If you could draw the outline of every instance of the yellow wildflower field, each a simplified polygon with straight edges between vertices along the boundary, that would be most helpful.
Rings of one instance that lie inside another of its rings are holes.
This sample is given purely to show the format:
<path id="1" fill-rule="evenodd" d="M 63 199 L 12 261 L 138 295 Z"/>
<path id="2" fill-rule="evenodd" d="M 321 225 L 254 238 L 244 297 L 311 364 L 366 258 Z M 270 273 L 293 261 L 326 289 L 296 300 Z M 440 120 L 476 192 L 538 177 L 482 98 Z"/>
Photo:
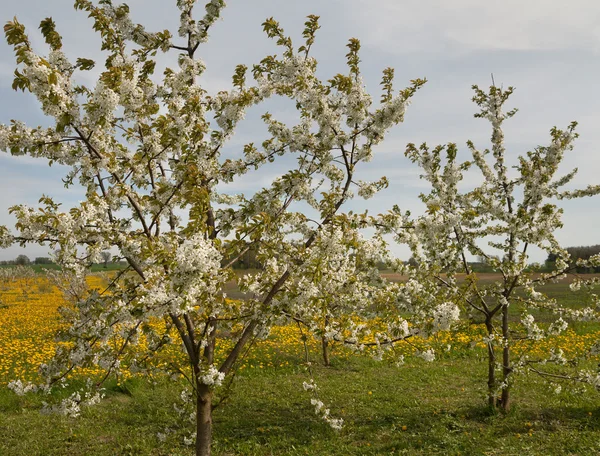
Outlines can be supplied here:
<path id="1" fill-rule="evenodd" d="M 57 345 L 54 338 L 61 326 L 58 309 L 66 304 L 61 292 L 43 275 L 39 275 L 34 279 L 20 279 L 0 287 L 0 387 L 15 379 L 36 380 L 38 366 L 49 361 L 52 357 Z M 253 348 L 240 362 L 240 370 L 246 370 L 294 367 L 305 362 L 305 349 L 300 329 L 294 325 L 274 327 L 267 339 L 254 342 Z M 482 326 L 470 325 L 454 331 L 438 333 L 429 339 L 413 338 L 394 347 L 386 358 L 392 359 L 400 355 L 406 355 L 431 347 L 438 353 L 450 356 L 474 350 L 482 352 L 487 348 L 483 341 L 484 331 Z M 563 334 L 540 341 L 521 341 L 515 346 L 514 353 L 527 355 L 537 359 L 548 353 L 550 348 L 562 349 L 567 358 L 583 355 L 600 336 L 600 331 L 578 334 L 570 329 Z M 175 344 L 163 351 L 153 364 L 157 367 L 164 367 L 179 358 L 175 364 L 185 365 L 181 348 Z M 341 344 L 331 342 L 330 346 L 332 358 L 345 359 L 352 356 L 352 351 Z M 314 362 L 320 362 L 320 342 L 309 338 L 307 344 L 310 360 Z M 90 288 L 102 288 L 106 283 L 106 276 L 92 275 L 87 278 Z M 76 371 L 74 375 L 99 375 L 103 372 L 99 368 Z M 229 347 L 221 346 L 216 349 L 222 353 Z M 132 375 L 125 370 L 124 377 Z"/>

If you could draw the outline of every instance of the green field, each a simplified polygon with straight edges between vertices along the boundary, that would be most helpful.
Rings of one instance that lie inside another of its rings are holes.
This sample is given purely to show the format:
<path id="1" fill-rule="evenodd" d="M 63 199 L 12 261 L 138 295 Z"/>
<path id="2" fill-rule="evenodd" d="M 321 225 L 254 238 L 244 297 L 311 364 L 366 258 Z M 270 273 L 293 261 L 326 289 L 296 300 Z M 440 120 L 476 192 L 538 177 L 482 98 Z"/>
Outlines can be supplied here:
<path id="1" fill-rule="evenodd" d="M 262 370 L 259 375 L 252 371 L 239 376 L 231 400 L 215 411 L 215 435 L 214 454 L 219 455 L 369 455 L 390 454 L 427 455 L 431 454 L 496 455 L 588 455 L 600 453 L 600 399 L 596 392 L 549 394 L 547 387 L 533 378 L 520 381 L 515 391 L 515 408 L 507 415 L 492 415 L 485 407 L 484 363 L 466 356 L 464 359 L 439 360 L 431 364 L 412 362 L 399 368 L 359 359 L 334 364 L 331 368 L 319 368 L 317 374 L 323 397 L 331 406 L 333 414 L 344 417 L 346 424 L 341 433 L 334 432 L 316 417 L 301 386 L 307 375 L 295 368 Z M 5 390 L 0 393 L 0 454 L 7 455 L 191 455 L 192 451 L 178 441 L 160 442 L 156 434 L 178 422 L 173 407 L 178 392 L 170 383 L 159 383 L 154 386 L 131 380 L 123 389 L 113 386 L 104 402 L 86 411 L 78 420 L 39 414 L 40 397 L 18 398 Z"/>
<path id="2" fill-rule="evenodd" d="M 492 413 L 486 406 L 486 362 L 484 350 L 457 343 L 448 352 L 440 351 L 437 360 L 430 364 L 410 357 L 402 367 L 386 361 L 378 362 L 334 348 L 331 368 L 320 367 L 317 351 L 311 354 L 321 398 L 330 408 L 333 416 L 345 418 L 345 428 L 336 433 L 314 414 L 309 396 L 301 386 L 309 378 L 303 363 L 300 345 L 278 334 L 256 349 L 236 378 L 230 397 L 215 410 L 214 454 L 219 456 L 246 455 L 558 455 L 600 455 L 600 396 L 594 388 L 565 388 L 556 395 L 544 379 L 532 375 L 518 377 L 513 394 L 513 409 L 507 414 Z M 187 427 L 179 422 L 173 406 L 183 384 L 159 379 L 154 383 L 135 378 L 118 384 L 114 380 L 108 385 L 107 397 L 100 405 L 86 409 L 78 419 L 40 414 L 43 397 L 33 394 L 19 397 L 0 386 L 0 455 L 193 455 L 192 447 L 184 446 L 182 436 Z M 569 292 L 566 284 L 553 284 L 548 289 L 551 294 L 576 307 L 583 302 L 583 296 Z M 574 340 L 598 329 L 597 325 L 578 324 L 570 337 Z M 173 431 L 164 443 L 158 437 L 167 427 Z M 57 394 L 68 394 L 68 389 Z"/>

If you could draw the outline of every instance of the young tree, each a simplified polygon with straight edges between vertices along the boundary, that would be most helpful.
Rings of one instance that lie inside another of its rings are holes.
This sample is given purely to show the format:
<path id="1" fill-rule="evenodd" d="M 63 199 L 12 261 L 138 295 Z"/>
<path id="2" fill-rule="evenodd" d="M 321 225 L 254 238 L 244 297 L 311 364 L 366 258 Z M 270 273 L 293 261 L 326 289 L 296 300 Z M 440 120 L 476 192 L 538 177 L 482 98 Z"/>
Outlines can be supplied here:
<path id="1" fill-rule="evenodd" d="M 31 262 L 28 256 L 23 254 L 19 254 L 21 255 L 18 255 L 14 262 L 14 264 L 19 265 L 26 266 L 24 265 L 29 265 Z"/>
<path id="2" fill-rule="evenodd" d="M 246 82 L 247 66 L 236 67 L 231 90 L 209 95 L 197 80 L 206 68 L 197 53 L 224 6 L 224 0 L 210 0 L 202 17 L 194 15 L 194 0 L 177 0 L 181 23 L 175 39 L 168 30 L 152 34 L 131 21 L 127 5 L 114 6 L 111 1 L 75 0 L 75 7 L 86 12 L 93 20 L 108 58 L 95 86 L 89 87 L 77 82 L 76 73 L 94 68 L 95 62 L 82 57 L 72 63 L 62 51 L 62 40 L 50 18 L 39 25 L 51 52 L 46 57 L 34 51 L 23 26 L 15 19 L 4 26 L 7 40 L 14 48 L 19 66 L 12 87 L 29 91 L 37 97 L 45 114 L 55 120 L 52 128 L 30 127 L 18 121 L 0 128 L 0 148 L 15 155 L 26 154 L 71 167 L 65 179 L 68 185 L 80 184 L 85 191 L 85 201 L 66 212 L 51 198 L 43 195 L 40 207 L 14 206 L 10 212 L 17 218 L 16 235 L 2 228 L 2 245 L 40 243 L 57 250 L 56 261 L 70 277 L 68 284 L 77 303 L 65 315 L 72 326 L 63 334 L 72 344 L 58 350 L 53 362 L 41 369 L 47 380 L 44 389 L 52 387 L 77 366 L 91 365 L 104 367 L 107 376 L 128 366 L 140 370 L 169 344 L 182 344 L 187 358 L 180 366 L 168 366 L 168 374 L 184 373 L 190 381 L 196 412 L 196 454 L 211 454 L 213 392 L 232 373 L 254 339 L 266 335 L 271 325 L 289 319 L 308 321 L 314 318 L 313 291 L 327 286 L 305 287 L 307 270 L 314 272 L 310 283 L 335 282 L 336 271 L 318 262 L 325 243 L 342 257 L 349 251 L 345 238 L 356 238 L 360 225 L 349 223 L 340 211 L 358 184 L 360 195 L 372 195 L 381 185 L 356 181 L 359 166 L 373 157 L 372 147 L 382 141 L 389 128 L 402 121 L 410 98 L 425 81 L 417 79 L 406 89 L 395 93 L 392 88 L 393 70 L 384 71 L 381 105 L 375 109 L 363 85 L 359 68 L 359 42 L 352 38 L 348 45 L 348 72 L 323 82 L 316 75 L 317 62 L 310 55 L 319 19 L 310 15 L 303 33 L 304 43 L 296 49 L 277 22 L 269 18 L 263 25 L 265 33 L 282 48 L 282 56 L 268 56 L 252 68 L 253 86 Z M 242 153 L 226 153 L 226 145 L 247 109 L 273 95 L 286 96 L 299 111 L 301 121 L 289 128 L 267 112 L 262 117 L 271 137 L 261 142 L 245 144 Z M 255 172 L 284 154 L 293 165 L 270 185 L 249 196 L 228 194 L 227 187 L 244 173 Z M 85 290 L 85 270 L 109 248 L 129 264 L 104 291 Z M 231 269 L 251 248 L 264 267 L 255 274 L 237 277 Z M 178 69 L 166 69 L 161 82 L 154 75 L 156 53 L 178 51 Z M 241 302 L 228 301 L 222 287 L 231 279 L 254 298 Z M 94 402 L 97 396 L 76 394 L 62 403 L 61 410 L 76 414 L 81 402 Z M 298 201 L 311 206 L 312 216 L 293 210 Z M 355 300 L 369 301 L 369 291 L 357 286 Z M 147 340 L 148 351 L 130 351 L 128 347 Z M 324 408 L 316 407 L 333 426 L 339 425 Z M 162 331 L 148 323 L 162 319 Z M 377 255 L 360 246 L 354 252 Z M 14 390 L 28 389 L 15 381 Z"/>
<path id="3" fill-rule="evenodd" d="M 16 280 L 15 272 L 13 267 L 4 267 L 0 269 L 0 289 L 4 292 L 8 291 Z"/>
<path id="4" fill-rule="evenodd" d="M 4 291 L 8 290 L 17 283 L 20 283 L 21 292 L 25 295 L 30 291 L 35 282 L 36 276 L 34 269 L 29 266 L 19 265 L 12 267 L 0 268 L 0 288 Z"/>
<path id="5" fill-rule="evenodd" d="M 100 253 L 100 256 L 104 266 L 104 268 L 107 268 L 108 263 L 112 258 L 112 254 L 108 251 L 104 251 Z"/>
<path id="6" fill-rule="evenodd" d="M 400 232 L 397 237 L 399 241 L 408 243 L 422 268 L 422 278 L 455 291 L 472 315 L 481 318 L 487 333 L 484 339 L 488 352 L 488 401 L 490 406 L 509 410 L 511 386 L 516 372 L 527 372 L 531 361 L 525 353 L 515 360 L 511 351 L 516 339 L 529 339 L 531 343 L 566 329 L 567 324 L 560 316 L 576 315 L 537 289 L 548 281 L 563 278 L 570 271 L 569 254 L 556 242 L 555 233 L 561 226 L 562 210 L 554 203 L 558 200 L 597 195 L 600 191 L 600 186 L 589 186 L 583 190 L 561 190 L 576 174 L 576 169 L 563 176 L 556 176 L 565 153 L 573 149 L 575 122 L 565 130 L 552 128 L 550 145 L 538 147 L 517 159 L 514 173 L 510 171 L 502 126 L 504 121 L 515 114 L 517 110 L 504 111 L 503 107 L 513 90 L 492 86 L 487 93 L 474 86 L 476 103 L 482 110 L 474 116 L 488 120 L 492 125 L 492 150 L 481 152 L 469 141 L 472 162 L 457 163 L 457 147 L 453 144 L 430 149 L 425 143 L 419 147 L 409 144 L 406 154 L 423 169 L 423 177 L 431 184 L 431 193 L 420 195 L 427 208 L 427 213 L 413 222 L 410 229 Z M 528 250 L 532 245 L 556 255 L 555 271 L 539 275 L 527 272 Z M 489 283 L 481 282 L 467 260 L 469 256 L 484 259 L 493 270 L 501 273 L 501 279 Z M 483 182 L 471 191 L 460 191 L 459 185 L 465 171 L 473 165 L 481 172 Z M 558 319 L 544 328 L 536 323 L 529 309 L 544 309 L 559 315 Z M 517 327 L 511 322 L 510 309 L 521 309 L 521 326 Z M 466 274 L 463 281 L 457 279 L 457 273 Z M 549 354 L 549 358 L 561 357 L 557 354 Z M 523 334 L 515 336 L 520 328 Z"/>
<path id="7" fill-rule="evenodd" d="M 376 236 L 367 241 L 356 228 L 357 220 L 353 217 L 339 217 L 336 224 L 324 228 L 322 235 L 316 243 L 313 255 L 306 259 L 298 272 L 301 278 L 290 295 L 291 303 L 296 315 L 301 316 L 297 321 L 320 339 L 323 362 L 325 366 L 330 366 L 330 347 L 333 342 L 354 346 L 368 335 L 361 331 L 363 337 L 350 340 L 344 335 L 344 330 L 354 327 L 353 317 L 361 316 L 364 321 L 372 321 L 371 317 L 376 315 L 375 308 L 378 304 L 396 300 L 395 288 L 390 288 L 380 276 L 378 263 L 385 254 L 385 244 Z M 383 335 L 382 342 L 388 349 L 393 342 L 391 338 Z M 366 221 L 358 224 L 364 225 Z"/>

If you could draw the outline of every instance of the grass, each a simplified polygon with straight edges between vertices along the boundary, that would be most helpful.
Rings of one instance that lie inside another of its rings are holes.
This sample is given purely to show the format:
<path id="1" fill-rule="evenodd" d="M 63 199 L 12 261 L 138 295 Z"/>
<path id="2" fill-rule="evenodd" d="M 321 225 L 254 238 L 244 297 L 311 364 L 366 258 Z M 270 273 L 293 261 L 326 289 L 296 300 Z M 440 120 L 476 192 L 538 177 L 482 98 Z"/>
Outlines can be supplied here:
<path id="1" fill-rule="evenodd" d="M 307 375 L 295 368 L 270 368 L 260 372 L 247 372 L 238 378 L 232 399 L 215 411 L 214 454 L 219 455 L 379 455 L 397 454 L 420 455 L 442 454 L 447 455 L 587 455 L 600 453 L 600 400 L 597 393 L 549 395 L 547 386 L 530 378 L 519 382 L 515 391 L 516 407 L 507 415 L 492 415 L 484 406 L 484 365 L 471 359 L 443 359 L 430 365 L 415 361 L 399 368 L 357 358 L 326 368 L 319 368 L 317 375 L 324 400 L 330 404 L 335 415 L 344 417 L 346 424 L 341 432 L 335 433 L 316 417 L 301 386 Z M 178 440 L 161 443 L 156 435 L 178 421 L 172 405 L 178 391 L 170 383 L 146 384 L 140 381 L 127 381 L 128 395 L 113 386 L 103 404 L 87 409 L 79 419 L 43 415 L 38 412 L 40 397 L 17 398 L 4 390 L 0 391 L 0 454 L 13 455 L 134 455 L 191 455 L 192 451 Z"/>
<path id="2" fill-rule="evenodd" d="M 518 377 L 513 393 L 514 405 L 509 414 L 494 414 L 486 406 L 486 363 L 483 347 L 469 348 L 478 337 L 468 330 L 441 336 L 438 344 L 440 348 L 452 343 L 451 351 L 438 350 L 439 359 L 432 363 L 411 358 L 402 366 L 358 356 L 337 348 L 332 352 L 332 367 L 320 367 L 316 350 L 312 352 L 316 381 L 320 388 L 320 396 L 335 417 L 344 417 L 345 425 L 342 431 L 335 432 L 316 416 L 302 385 L 309 378 L 301 362 L 301 347 L 292 331 L 286 328 L 277 328 L 269 339 L 257 345 L 237 376 L 229 399 L 215 410 L 214 454 L 218 456 L 254 455 L 587 455 L 600 453 L 600 394 L 592 388 L 551 393 L 547 382 L 536 376 Z M 33 393 L 20 398 L 3 386 L 14 371 L 5 369 L 0 374 L 0 455 L 192 455 L 192 449 L 184 445 L 182 437 L 192 428 L 180 421 L 173 407 L 184 384 L 161 378 L 151 382 L 139 377 L 107 384 L 106 399 L 98 405 L 84 410 L 81 417 L 74 419 L 40 413 L 44 398 Z M 551 342 L 557 346 L 576 349 L 578 344 L 590 344 L 598 327 L 579 325 L 574 331 Z M 33 311 L 48 302 L 51 291 L 38 292 L 30 310 L 17 316 L 21 322 L 39 327 Z M 568 294 L 565 284 L 552 286 L 551 293 L 578 305 L 577 295 Z M 163 443 L 157 436 L 168 428 L 173 431 Z M 0 313 L 0 326 L 10 324 Z M 44 334 L 36 334 L 36 343 L 42 343 Z M 56 395 L 68 395 L 71 388 L 67 388 Z M 20 372 L 32 368 L 19 365 Z M 27 339 L 26 333 L 18 333 L 19 338 Z M 0 312 L 15 311 L 12 306 Z"/>

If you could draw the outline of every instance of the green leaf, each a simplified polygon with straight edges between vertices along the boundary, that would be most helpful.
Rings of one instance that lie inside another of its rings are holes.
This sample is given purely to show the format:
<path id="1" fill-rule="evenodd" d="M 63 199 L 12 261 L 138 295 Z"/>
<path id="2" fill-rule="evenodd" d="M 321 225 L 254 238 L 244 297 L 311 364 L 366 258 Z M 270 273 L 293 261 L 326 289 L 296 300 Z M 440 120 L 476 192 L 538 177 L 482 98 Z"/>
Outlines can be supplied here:
<path id="1" fill-rule="evenodd" d="M 359 55 L 359 51 L 361 46 L 359 40 L 355 38 L 351 38 L 346 46 L 350 49 L 347 55 L 346 53 L 347 62 L 348 66 L 352 75 L 357 76 L 360 74 L 359 66 L 360 60 Z"/>
<path id="2" fill-rule="evenodd" d="M 381 98 L 381 103 L 385 103 L 391 101 L 392 97 L 393 90 L 394 68 L 388 67 L 383 71 L 382 82 L 379 84 L 383 86 L 384 93 Z"/>
<path id="3" fill-rule="evenodd" d="M 7 22 L 4 27 L 5 36 L 8 44 L 14 46 L 23 45 L 27 45 L 29 48 L 29 43 L 27 37 L 25 33 L 25 29 L 24 25 L 19 23 L 16 17 L 11 21 Z"/>
<path id="4" fill-rule="evenodd" d="M 54 85 L 58 83 L 58 78 L 56 73 L 55 72 L 51 72 L 48 76 L 48 80 L 49 84 Z"/>
<path id="5" fill-rule="evenodd" d="M 76 62 L 75 67 L 78 68 L 83 71 L 91 70 L 95 65 L 95 61 L 90 59 L 82 58 L 77 58 Z"/>
<path id="6" fill-rule="evenodd" d="M 308 19 L 305 23 L 305 28 L 303 32 L 303 36 L 305 39 L 305 45 L 301 46 L 298 50 L 298 52 L 305 52 L 307 56 L 315 39 L 315 33 L 320 27 L 318 22 L 319 16 L 314 15 L 310 15 L 306 17 Z"/>
<path id="7" fill-rule="evenodd" d="M 59 33 L 55 29 L 55 23 L 51 17 L 49 17 L 43 20 L 42 20 L 39 27 L 44 37 L 46 42 L 53 50 L 57 50 L 62 48 L 62 39 Z"/>
<path id="8" fill-rule="evenodd" d="M 234 74 L 232 78 L 234 87 L 238 87 L 240 90 L 244 87 L 246 80 L 246 76 L 247 66 L 245 65 L 237 65 Z"/>
<path id="9" fill-rule="evenodd" d="M 17 70 L 15 70 L 14 75 L 15 75 L 12 86 L 13 90 L 19 90 L 19 89 L 23 91 L 28 90 L 30 90 L 30 82 L 28 78 L 23 75 Z"/>

